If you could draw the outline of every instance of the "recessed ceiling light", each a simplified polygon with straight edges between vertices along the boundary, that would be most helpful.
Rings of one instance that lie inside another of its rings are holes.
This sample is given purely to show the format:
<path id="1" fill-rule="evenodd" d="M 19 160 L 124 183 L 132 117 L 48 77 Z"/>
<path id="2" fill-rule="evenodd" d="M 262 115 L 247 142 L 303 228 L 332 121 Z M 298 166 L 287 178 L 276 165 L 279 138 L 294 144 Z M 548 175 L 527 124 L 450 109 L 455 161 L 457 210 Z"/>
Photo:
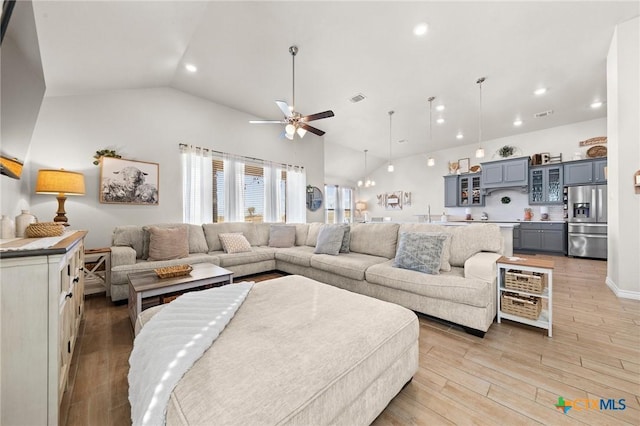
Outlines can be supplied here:
<path id="1" fill-rule="evenodd" d="M 594 109 L 600 108 L 603 104 L 601 101 L 597 101 L 590 104 L 590 107 Z"/>
<path id="2" fill-rule="evenodd" d="M 539 96 L 544 94 L 548 90 L 544 87 L 543 87 L 536 89 L 534 92 L 535 95 Z"/>
<path id="3" fill-rule="evenodd" d="M 520 119 L 516 119 L 513 123 L 514 126 L 521 126 L 523 123 L 524 122 Z"/>
<path id="4" fill-rule="evenodd" d="M 190 72 L 192 72 L 192 73 L 197 71 L 197 67 L 195 65 L 191 64 L 185 64 L 185 69 Z"/>
<path id="5" fill-rule="evenodd" d="M 457 139 L 463 139 L 464 137 L 463 133 L 461 132 L 459 132 L 456 136 Z"/>
<path id="6" fill-rule="evenodd" d="M 445 122 L 444 118 L 439 118 L 435 121 L 439 124 L 441 124 Z"/>
<path id="7" fill-rule="evenodd" d="M 425 23 L 420 23 L 415 26 L 413 30 L 414 35 L 418 36 L 422 36 L 426 34 L 428 30 L 428 25 Z"/>
<path id="8" fill-rule="evenodd" d="M 439 111 L 443 111 L 445 108 L 445 106 L 443 105 L 438 105 L 437 107 L 436 105 L 436 110 Z"/>

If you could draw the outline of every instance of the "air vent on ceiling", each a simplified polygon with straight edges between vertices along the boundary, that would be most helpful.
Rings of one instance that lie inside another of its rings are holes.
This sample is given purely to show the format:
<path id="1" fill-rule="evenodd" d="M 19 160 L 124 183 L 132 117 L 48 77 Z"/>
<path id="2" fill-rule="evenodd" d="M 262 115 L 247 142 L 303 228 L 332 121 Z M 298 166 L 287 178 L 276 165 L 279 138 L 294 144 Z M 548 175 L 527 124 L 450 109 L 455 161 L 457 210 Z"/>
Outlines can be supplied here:
<path id="1" fill-rule="evenodd" d="M 537 113 L 534 114 L 534 117 L 537 118 L 545 117 L 553 114 L 553 110 L 548 110 L 546 111 L 545 111 Z"/>
<path id="2" fill-rule="evenodd" d="M 397 143 L 400 144 L 404 144 L 408 142 L 408 140 L 404 139 L 400 139 L 402 140 L 398 140 Z"/>
<path id="3" fill-rule="evenodd" d="M 366 98 L 363 94 L 359 93 L 350 98 L 349 99 L 352 103 L 356 103 L 361 101 L 365 99 Z"/>

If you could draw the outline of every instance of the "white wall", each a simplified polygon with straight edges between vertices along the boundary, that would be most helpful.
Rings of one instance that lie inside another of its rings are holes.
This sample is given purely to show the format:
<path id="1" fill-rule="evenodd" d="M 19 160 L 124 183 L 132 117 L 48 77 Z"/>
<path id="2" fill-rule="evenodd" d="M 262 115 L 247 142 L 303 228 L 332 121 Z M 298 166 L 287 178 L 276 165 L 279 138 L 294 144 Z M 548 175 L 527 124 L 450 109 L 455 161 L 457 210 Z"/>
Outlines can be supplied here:
<path id="1" fill-rule="evenodd" d="M 633 176 L 640 168 L 640 108 L 639 104 L 640 90 L 638 79 L 640 72 L 639 62 L 640 18 L 636 18 L 617 26 L 607 57 L 608 117 L 610 158 L 608 165 L 608 213 L 609 223 L 607 283 L 618 296 L 640 299 L 640 263 L 637 258 L 640 251 L 640 194 L 635 194 Z"/>
<path id="2" fill-rule="evenodd" d="M 72 229 L 88 229 L 87 247 L 109 247 L 112 229 L 118 225 L 182 221 L 181 176 L 178 144 L 182 142 L 226 152 L 280 162 L 305 166 L 307 173 L 307 183 L 322 187 L 324 174 L 324 158 L 323 139 L 309 134 L 302 140 L 290 141 L 278 138 L 281 130 L 278 126 L 264 126 L 250 125 L 248 121 L 251 117 L 244 113 L 168 88 L 122 91 L 88 96 L 45 97 L 34 133 L 31 149 L 31 176 L 34 181 L 38 168 L 63 168 L 84 173 L 87 195 L 78 197 L 69 196 L 65 206 Z M 98 203 L 98 197 L 100 168 L 92 164 L 94 151 L 107 148 L 114 149 L 126 159 L 159 163 L 160 178 L 159 189 L 159 206 L 128 206 Z M 31 210 L 41 221 L 50 220 L 55 216 L 57 205 L 54 195 L 32 195 Z M 308 215 L 308 220 L 322 220 L 320 212 Z"/>
<path id="3" fill-rule="evenodd" d="M 482 142 L 486 156 L 480 160 L 475 158 L 477 143 L 435 152 L 431 154 L 437 163 L 434 167 L 426 167 L 427 155 L 418 155 L 394 160 L 395 170 L 392 174 L 386 171 L 386 164 L 371 173 L 377 184 L 374 188 L 359 189 L 355 199 L 367 201 L 370 216 L 386 216 L 398 221 L 417 221 L 417 215 L 425 215 L 430 205 L 432 220 L 438 220 L 444 211 L 452 217 L 463 218 L 464 208 L 444 208 L 444 185 L 443 176 L 448 174 L 448 162 L 469 157 L 471 165 L 500 159 L 496 153 L 500 147 L 507 145 L 516 146 L 518 154 L 527 156 L 535 153 L 548 152 L 552 155 L 562 154 L 563 160 L 571 160 L 576 152 L 585 154 L 587 148 L 579 148 L 578 142 L 595 136 L 606 136 L 606 119 L 602 118 L 518 135 L 506 138 L 501 138 Z M 479 219 L 482 212 L 487 212 L 490 219 L 505 220 L 523 220 L 524 207 L 528 207 L 528 195 L 514 190 L 499 190 L 486 197 L 486 207 L 472 207 L 473 219 Z M 389 211 L 382 207 L 376 205 L 376 194 L 401 190 L 412 192 L 412 205 L 399 211 Z M 549 208 L 551 220 L 562 220 L 563 216 L 562 205 Z M 508 196 L 513 200 L 507 205 L 500 204 L 500 198 Z M 539 207 L 533 207 L 534 219 L 539 217 Z"/>

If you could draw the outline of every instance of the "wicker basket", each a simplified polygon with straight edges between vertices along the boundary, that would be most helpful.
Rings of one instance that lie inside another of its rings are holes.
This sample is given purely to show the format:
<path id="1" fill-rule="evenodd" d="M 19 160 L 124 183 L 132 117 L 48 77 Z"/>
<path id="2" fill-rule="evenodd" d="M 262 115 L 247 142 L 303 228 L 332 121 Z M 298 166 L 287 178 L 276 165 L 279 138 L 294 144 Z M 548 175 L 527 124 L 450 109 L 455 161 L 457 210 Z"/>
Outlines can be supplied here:
<path id="1" fill-rule="evenodd" d="M 523 317 L 533 320 L 537 320 L 539 318 L 542 308 L 542 299 L 534 296 L 525 296 L 517 294 L 517 293 L 503 292 L 501 296 L 501 311 L 506 313 Z"/>
<path id="2" fill-rule="evenodd" d="M 154 269 L 154 273 L 155 272 L 159 278 L 170 278 L 184 276 L 189 275 L 193 269 L 189 264 L 184 264 L 180 265 L 165 267 Z"/>
<path id="3" fill-rule="evenodd" d="M 59 236 L 63 235 L 65 227 L 62 225 L 55 222 L 43 222 L 41 223 L 35 223 L 28 225 L 25 231 L 25 236 L 28 238 L 33 238 L 52 237 Z"/>
<path id="4" fill-rule="evenodd" d="M 505 272 L 505 287 L 509 289 L 523 291 L 531 293 L 541 294 L 546 287 L 547 275 L 541 273 L 516 270 L 509 270 Z"/>

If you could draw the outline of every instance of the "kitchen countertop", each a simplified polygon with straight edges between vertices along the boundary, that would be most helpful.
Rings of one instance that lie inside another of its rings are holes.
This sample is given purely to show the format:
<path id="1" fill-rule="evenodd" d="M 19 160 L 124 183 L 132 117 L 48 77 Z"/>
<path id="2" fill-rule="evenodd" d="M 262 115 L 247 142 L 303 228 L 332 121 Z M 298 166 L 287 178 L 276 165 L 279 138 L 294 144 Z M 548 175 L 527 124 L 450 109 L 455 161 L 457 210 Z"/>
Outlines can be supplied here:
<path id="1" fill-rule="evenodd" d="M 532 220 L 528 221 L 520 220 L 462 220 L 458 221 L 451 221 L 454 222 L 479 223 L 564 223 L 567 221 L 561 220 Z"/>

